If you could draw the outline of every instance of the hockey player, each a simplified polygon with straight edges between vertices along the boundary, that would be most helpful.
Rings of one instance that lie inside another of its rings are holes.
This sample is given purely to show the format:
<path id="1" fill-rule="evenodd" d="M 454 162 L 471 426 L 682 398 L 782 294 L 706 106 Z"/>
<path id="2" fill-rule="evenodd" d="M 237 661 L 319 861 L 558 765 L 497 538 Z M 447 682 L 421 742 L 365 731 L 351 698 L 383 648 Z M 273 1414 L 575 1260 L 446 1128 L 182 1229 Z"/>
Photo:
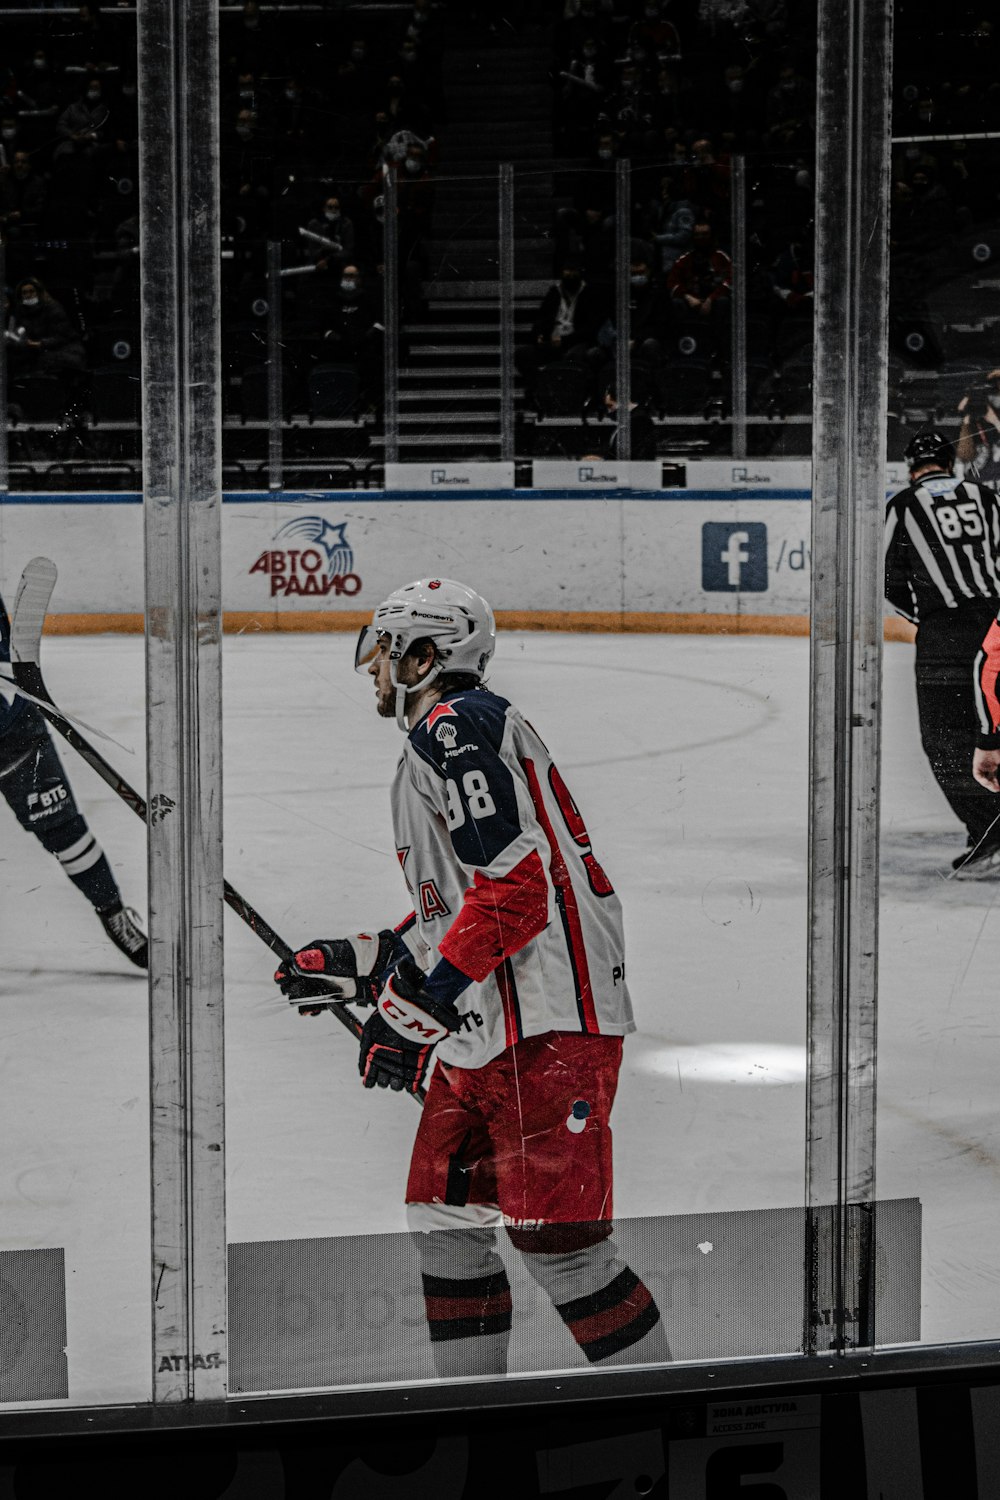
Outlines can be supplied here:
<path id="1" fill-rule="evenodd" d="M 1000 616 L 992 622 L 984 640 L 976 663 L 975 684 L 976 705 L 980 720 L 980 733 L 973 759 L 973 774 L 976 780 L 991 793 L 1000 793 Z M 993 856 L 993 867 L 1000 867 L 1000 851 Z"/>
<path id="2" fill-rule="evenodd" d="M 541 739 L 514 707 L 482 684 L 496 641 L 490 605 L 463 584 L 436 578 L 402 587 L 381 604 L 359 638 L 355 666 L 373 679 L 378 711 L 408 734 L 391 792 L 396 851 L 416 910 L 395 931 L 312 943 L 274 976 L 288 998 L 303 1009 L 330 991 L 323 979 L 340 980 L 342 994 L 374 1001 L 376 1009 L 364 1028 L 358 1063 L 364 1086 L 416 1091 L 432 1073 L 413 1149 L 406 1193 L 408 1222 L 420 1252 L 427 1317 L 436 1367 L 441 1376 L 505 1373 L 511 1318 L 510 1286 L 495 1241 L 500 1222 L 589 1361 L 598 1365 L 669 1360 L 668 1343 L 651 1293 L 620 1256 L 613 1238 L 611 1116 L 625 1034 L 635 1029 L 626 984 L 620 903 L 592 849 L 583 818 Z"/>
<path id="3" fill-rule="evenodd" d="M 997 806 L 972 777 L 971 760 L 983 722 L 977 724 L 976 707 L 970 688 L 981 646 L 1000 605 L 1000 499 L 990 488 L 953 477 L 952 442 L 938 430 L 919 433 L 906 449 L 911 484 L 888 502 L 886 521 L 885 595 L 901 615 L 917 624 L 915 671 L 921 741 L 937 782 L 967 834 L 967 846 L 952 863 L 958 878 L 983 878 L 1000 873 L 1000 818 Z"/>
<path id="4" fill-rule="evenodd" d="M 137 914 L 124 907 L 116 880 L 102 849 L 78 808 L 44 719 L 36 707 L 0 683 L 0 791 L 20 823 L 57 859 L 69 878 L 93 906 L 108 937 L 131 962 L 144 970 L 148 963 L 148 941 L 138 924 Z M 0 597 L 0 669 L 9 677 L 9 621 L 3 601 Z"/>

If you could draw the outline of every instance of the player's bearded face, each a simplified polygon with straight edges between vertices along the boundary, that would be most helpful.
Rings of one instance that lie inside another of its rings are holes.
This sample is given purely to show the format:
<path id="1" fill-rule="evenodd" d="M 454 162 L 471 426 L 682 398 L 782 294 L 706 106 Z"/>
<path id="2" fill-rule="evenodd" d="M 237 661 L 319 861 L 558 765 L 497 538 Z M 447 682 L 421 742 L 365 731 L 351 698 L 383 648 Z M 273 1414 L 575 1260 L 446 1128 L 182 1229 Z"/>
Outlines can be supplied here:
<path id="1" fill-rule="evenodd" d="M 377 698 L 377 712 L 381 717 L 395 718 L 395 689 L 391 681 L 390 636 L 380 638 L 378 650 L 368 669 L 374 681 Z M 407 652 L 397 663 L 397 682 L 409 686 L 416 684 L 420 676 L 419 658 Z"/>
<path id="2" fill-rule="evenodd" d="M 389 641 L 388 637 L 383 637 L 379 642 L 378 649 L 369 666 L 368 670 L 374 681 L 377 698 L 377 713 L 383 717 L 395 717 L 395 691 L 392 685 L 390 674 Z"/>
<path id="3" fill-rule="evenodd" d="M 390 639 L 387 635 L 380 639 L 378 650 L 371 663 L 368 670 L 374 681 L 377 698 L 377 711 L 380 716 L 388 718 L 395 718 L 395 689 L 391 681 Z M 401 683 L 409 685 L 416 680 L 416 663 L 410 656 L 404 656 L 397 664 L 397 680 Z"/>

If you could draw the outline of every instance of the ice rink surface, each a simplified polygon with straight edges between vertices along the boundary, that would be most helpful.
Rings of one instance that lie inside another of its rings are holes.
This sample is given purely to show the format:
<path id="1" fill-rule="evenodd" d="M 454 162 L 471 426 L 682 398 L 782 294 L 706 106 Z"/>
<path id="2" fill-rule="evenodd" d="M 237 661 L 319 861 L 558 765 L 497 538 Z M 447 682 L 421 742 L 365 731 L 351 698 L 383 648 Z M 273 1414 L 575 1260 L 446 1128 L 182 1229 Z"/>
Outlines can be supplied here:
<path id="1" fill-rule="evenodd" d="M 501 634 L 490 686 L 515 701 L 544 737 L 586 818 L 595 849 L 623 898 L 637 1034 L 628 1040 L 615 1115 L 617 1215 L 633 1216 L 792 1206 L 803 1203 L 808 641 L 794 638 Z M 71 1398 L 79 1402 L 145 1399 L 149 1364 L 147 1030 L 144 980 L 110 947 L 88 905 L 0 802 L 0 1086 L 4 1132 L 0 1164 L 0 1249 L 66 1246 Z M 996 1107 L 1000 883 L 962 884 L 944 878 L 962 840 L 919 750 L 910 646 L 886 647 L 879 1037 L 878 1197 L 918 1197 L 923 1205 L 923 1338 L 930 1343 L 1000 1336 L 1000 1128 Z M 377 719 L 371 685 L 351 672 L 352 638 L 261 634 L 225 640 L 225 865 L 227 877 L 292 944 L 398 921 L 410 909 L 393 847 L 387 792 L 402 740 L 393 723 Z M 359 1087 L 353 1042 L 328 1016 L 300 1020 L 271 985 L 272 955 L 227 911 L 226 960 L 228 1231 L 231 1242 L 403 1230 L 402 1190 L 417 1112 L 411 1100 Z M 132 750 L 95 740 L 126 778 L 145 788 L 142 641 L 134 637 L 46 639 L 44 655 L 50 688 L 59 704 Z M 128 901 L 145 910 L 143 826 L 66 746 L 60 746 L 81 805 L 108 851 Z"/>

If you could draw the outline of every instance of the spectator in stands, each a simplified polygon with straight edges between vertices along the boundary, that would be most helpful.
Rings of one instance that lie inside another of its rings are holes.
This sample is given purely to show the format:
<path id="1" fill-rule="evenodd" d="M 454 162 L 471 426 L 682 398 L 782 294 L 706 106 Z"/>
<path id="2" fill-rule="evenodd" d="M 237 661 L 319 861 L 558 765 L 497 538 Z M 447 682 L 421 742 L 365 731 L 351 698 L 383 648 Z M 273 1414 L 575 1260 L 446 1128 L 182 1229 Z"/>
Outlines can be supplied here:
<path id="1" fill-rule="evenodd" d="M 435 16 L 431 0 L 414 0 L 413 6 L 407 30 L 409 35 L 415 32 L 419 39 L 422 47 L 440 51 L 443 46 L 443 26 Z"/>
<path id="2" fill-rule="evenodd" d="M 376 404 L 381 391 L 384 356 L 384 333 L 381 320 L 381 308 L 370 295 L 360 268 L 354 263 L 343 265 L 340 278 L 338 304 L 326 313 L 327 324 L 323 334 L 325 349 L 333 360 L 356 364 L 358 371 L 362 404 Z"/>
<path id="3" fill-rule="evenodd" d="M 110 114 L 100 79 L 92 77 L 87 82 L 81 95 L 64 109 L 56 123 L 57 144 L 53 152 L 54 167 L 70 166 L 75 170 L 84 162 L 90 164 L 101 149 L 106 149 L 113 138 Z"/>
<path id="4" fill-rule="evenodd" d="M 538 370 L 548 364 L 564 361 L 593 367 L 599 358 L 598 334 L 607 316 L 608 300 L 604 289 L 587 284 L 579 265 L 571 262 L 564 266 L 560 278 L 547 292 L 539 308 L 531 328 L 531 342 L 515 350 L 515 364 L 524 379 L 527 394 L 532 398 Z"/>
<path id="5" fill-rule="evenodd" d="M 85 353 L 80 333 L 64 307 L 46 291 L 41 281 L 33 276 L 21 281 L 16 288 L 12 311 L 14 337 L 8 340 L 8 351 L 11 358 L 12 373 L 15 377 L 35 374 L 56 375 L 66 380 L 69 390 L 76 386 L 85 369 Z"/>
<path id="6" fill-rule="evenodd" d="M 658 194 L 648 206 L 645 213 L 646 232 L 658 249 L 660 270 L 665 274 L 671 270 L 677 259 L 691 248 L 697 212 L 693 200 L 678 193 L 676 179 L 673 175 L 665 174 L 660 177 Z"/>
<path id="7" fill-rule="evenodd" d="M 604 124 L 601 128 L 596 140 L 590 165 L 576 180 L 574 188 L 574 205 L 580 214 L 587 209 L 599 210 L 600 215 L 606 217 L 615 213 L 617 157 L 621 154 L 621 140 L 617 132 Z"/>
<path id="8" fill-rule="evenodd" d="M 274 41 L 262 19 L 258 0 L 245 0 L 241 16 L 231 32 L 228 27 L 224 38 L 223 50 L 231 65 L 257 72 L 266 67 L 273 61 Z"/>
<path id="9" fill-rule="evenodd" d="M 343 212 L 340 197 L 334 194 L 327 197 L 320 213 L 312 218 L 305 227 L 312 239 L 306 238 L 303 247 L 305 258 L 322 264 L 323 269 L 332 266 L 339 270 L 341 266 L 352 259 L 355 245 L 355 231 L 353 221 Z"/>
<path id="10" fill-rule="evenodd" d="M 597 123 L 597 117 L 613 84 L 614 78 L 610 57 L 600 47 L 596 36 L 591 34 L 584 37 L 580 49 L 572 54 L 566 68 L 559 71 L 561 83 L 559 93 L 560 105 L 557 124 L 561 138 L 571 148 L 576 148 L 590 137 Z"/>
<path id="11" fill-rule="evenodd" d="M 433 135 L 423 136 L 411 129 L 403 127 L 395 127 L 387 134 L 380 156 L 380 162 L 398 166 L 413 152 L 421 159 L 429 164 L 435 159 L 436 143 Z"/>
<path id="12" fill-rule="evenodd" d="M 629 405 L 630 421 L 630 459 L 635 460 L 650 460 L 657 458 L 656 432 L 647 402 L 643 400 L 630 399 Z M 615 388 L 612 383 L 604 390 L 603 403 L 605 411 L 614 423 L 608 436 L 603 456 L 611 463 L 619 458 L 618 398 Z"/>
<path id="13" fill-rule="evenodd" d="M 563 12 L 563 21 L 559 28 L 557 39 L 557 51 L 562 58 L 567 59 L 581 47 L 584 36 L 589 35 L 595 36 L 602 51 L 610 48 L 612 42 L 614 7 L 613 0 L 566 0 Z"/>
<path id="14" fill-rule="evenodd" d="M 350 43 L 349 56 L 341 60 L 337 66 L 334 85 L 329 96 L 330 107 L 336 115 L 338 131 L 354 140 L 363 140 L 363 123 L 378 83 L 377 71 L 366 38 L 357 35 Z"/>
<path id="15" fill-rule="evenodd" d="M 127 71 L 122 74 L 115 109 L 115 116 L 117 135 L 131 147 L 137 147 L 139 134 L 138 123 L 138 91 L 136 77 L 134 71 Z"/>
<path id="16" fill-rule="evenodd" d="M 102 23 L 99 4 L 80 4 L 75 16 L 67 17 L 62 34 L 62 50 L 73 59 L 72 67 L 77 71 L 86 71 L 92 75 L 97 73 L 112 74 L 118 69 L 125 47 L 132 44 L 125 39 L 124 28 L 111 27 L 105 28 Z"/>
<path id="17" fill-rule="evenodd" d="M 11 166 L 0 171 L 0 223 L 6 235 L 16 237 L 33 232 L 45 209 L 48 192 L 47 180 L 33 168 L 28 152 L 16 151 L 13 156 Z"/>
<path id="18" fill-rule="evenodd" d="M 777 82 L 767 94 L 766 105 L 766 124 L 769 131 L 778 131 L 793 123 L 806 121 L 812 122 L 815 109 L 815 88 L 812 80 L 804 77 L 790 61 L 781 68 Z"/>
<path id="19" fill-rule="evenodd" d="M 667 16 L 668 5 L 658 0 L 644 0 L 641 11 L 641 18 L 632 24 L 629 35 L 630 45 L 640 44 L 660 61 L 676 60 L 681 57 L 681 39 L 676 25 Z"/>
<path id="20" fill-rule="evenodd" d="M 639 143 L 647 132 L 654 127 L 654 99 L 650 85 L 645 76 L 643 67 L 632 58 L 628 56 L 619 67 L 617 81 L 607 107 L 620 138 L 628 148 Z"/>
<path id="21" fill-rule="evenodd" d="M 731 172 L 729 161 L 716 152 L 712 139 L 706 136 L 693 141 L 691 148 L 691 162 L 686 173 L 687 194 L 699 204 L 701 212 L 709 217 L 713 223 L 728 222 L 730 214 Z"/>
<path id="22" fill-rule="evenodd" d="M 629 347 L 631 354 L 651 367 L 661 364 L 664 355 L 663 341 L 668 332 L 669 318 L 669 300 L 666 295 L 662 279 L 653 270 L 654 253 L 645 241 L 633 241 L 631 253 L 629 299 L 630 323 L 630 338 Z"/>
<path id="23" fill-rule="evenodd" d="M 735 62 L 726 67 L 712 95 L 711 114 L 713 128 L 720 132 L 730 132 L 739 143 L 756 143 L 763 130 L 763 104 L 755 61 L 746 64 Z"/>
<path id="24" fill-rule="evenodd" d="M 947 192 L 936 179 L 932 166 L 921 157 L 907 177 L 903 175 L 894 185 L 891 224 L 891 247 L 899 269 L 907 280 L 912 279 L 919 288 L 926 290 L 928 279 L 937 277 L 949 270 L 952 241 L 957 224 L 954 206 Z"/>
<path id="25" fill-rule="evenodd" d="M 18 120 L 13 114 L 0 117 L 0 170 L 6 170 L 12 166 L 14 157 L 23 145 Z"/>
<path id="26" fill-rule="evenodd" d="M 35 50 L 19 77 L 18 102 L 20 108 L 42 116 L 50 117 L 59 113 L 60 95 L 57 81 L 46 49 L 42 47 Z"/>
<path id="27" fill-rule="evenodd" d="M 400 251 L 401 259 L 406 259 L 430 235 L 435 195 L 435 189 L 424 145 L 416 140 L 408 145 L 405 157 L 396 164 Z"/>
<path id="28" fill-rule="evenodd" d="M 248 67 L 238 72 L 235 83 L 235 87 L 228 90 L 223 99 L 223 114 L 230 114 L 234 111 L 249 111 L 254 114 L 258 123 L 267 126 L 270 109 L 270 97 L 266 90 L 259 85 L 254 71 Z"/>
<path id="29" fill-rule="evenodd" d="M 768 278 L 773 294 L 777 298 L 786 317 L 794 316 L 812 318 L 814 281 L 812 228 L 808 226 L 782 250 L 773 263 Z"/>
<path id="30" fill-rule="evenodd" d="M 728 303 L 732 282 L 732 265 L 729 255 L 715 246 L 713 232 L 709 223 L 704 220 L 694 225 L 692 249 L 678 259 L 669 275 L 668 283 L 677 321 L 700 333 L 709 322 L 713 325 L 715 342 L 721 338 L 728 312 Z"/>
<path id="31" fill-rule="evenodd" d="M 644 143 L 645 150 L 650 154 L 656 154 L 659 138 L 665 130 L 683 124 L 685 108 L 682 92 L 681 73 L 667 62 L 659 66 L 655 78 L 651 116 L 651 129 Z"/>
<path id="32" fill-rule="evenodd" d="M 252 234 L 263 229 L 266 211 L 270 196 L 272 165 L 269 135 L 260 130 L 257 118 L 252 110 L 240 109 L 233 124 L 223 135 L 221 146 L 224 203 L 244 220 L 247 231 Z"/>
<path id="33" fill-rule="evenodd" d="M 105 252 L 100 263 L 103 274 L 96 275 L 91 300 L 96 304 L 102 304 L 105 316 L 116 319 L 138 320 L 140 308 L 140 277 L 139 256 L 140 236 L 138 215 L 133 215 L 120 222 L 115 228 L 115 247 L 113 251 Z"/>
<path id="34" fill-rule="evenodd" d="M 592 284 L 606 282 L 611 278 L 615 249 L 613 216 L 605 212 L 598 203 L 588 203 L 584 197 L 582 208 L 562 208 L 557 211 L 554 233 L 555 257 L 555 270 L 570 262 L 580 265 L 585 279 Z"/>
<path id="35" fill-rule="evenodd" d="M 427 136 L 430 132 L 432 121 L 426 99 L 422 95 L 420 89 L 407 82 L 400 73 L 394 72 L 388 76 L 385 87 L 385 101 L 383 109 L 393 133 L 404 130 L 422 137 Z"/>
<path id="36" fill-rule="evenodd" d="M 309 149 L 318 127 L 316 98 L 297 75 L 291 73 L 285 80 L 273 112 L 277 150 L 293 161 L 301 151 Z"/>
<path id="37" fill-rule="evenodd" d="M 972 412 L 973 396 L 971 392 L 964 396 L 957 407 L 962 419 L 955 453 L 964 477 L 996 488 L 1000 482 L 1000 368 L 994 368 L 987 374 L 984 387 L 979 394 L 979 413 Z"/>
<path id="38" fill-rule="evenodd" d="M 654 251 L 646 241 L 632 240 L 629 280 L 629 349 L 632 356 L 641 361 L 652 371 L 662 363 L 664 356 L 663 342 L 669 332 L 669 299 L 666 295 L 661 278 L 653 270 Z M 619 333 L 613 320 L 610 316 L 601 327 L 598 340 L 609 360 L 613 359 Z"/>

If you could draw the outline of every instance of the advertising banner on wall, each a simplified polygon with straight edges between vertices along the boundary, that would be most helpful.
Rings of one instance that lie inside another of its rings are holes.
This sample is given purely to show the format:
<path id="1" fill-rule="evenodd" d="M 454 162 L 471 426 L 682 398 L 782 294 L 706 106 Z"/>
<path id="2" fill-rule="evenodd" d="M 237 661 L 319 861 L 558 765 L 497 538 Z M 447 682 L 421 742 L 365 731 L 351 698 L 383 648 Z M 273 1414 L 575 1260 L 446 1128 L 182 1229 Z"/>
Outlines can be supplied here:
<path id="1" fill-rule="evenodd" d="M 554 463 L 534 466 L 546 488 L 514 491 L 505 465 L 471 465 L 437 496 L 421 465 L 395 493 L 370 491 L 227 494 L 223 511 L 224 602 L 228 628 L 351 629 L 404 577 L 451 576 L 472 583 L 521 628 L 803 631 L 809 606 L 810 512 L 807 463 L 698 462 L 679 467 L 667 488 L 653 488 L 663 465 L 636 465 L 649 487 L 620 488 L 615 466 Z M 11 495 L 0 506 L 0 588 L 11 597 L 24 562 L 40 553 L 54 557 L 61 574 L 52 609 L 56 629 L 138 629 L 142 610 L 142 507 L 139 495 Z"/>

